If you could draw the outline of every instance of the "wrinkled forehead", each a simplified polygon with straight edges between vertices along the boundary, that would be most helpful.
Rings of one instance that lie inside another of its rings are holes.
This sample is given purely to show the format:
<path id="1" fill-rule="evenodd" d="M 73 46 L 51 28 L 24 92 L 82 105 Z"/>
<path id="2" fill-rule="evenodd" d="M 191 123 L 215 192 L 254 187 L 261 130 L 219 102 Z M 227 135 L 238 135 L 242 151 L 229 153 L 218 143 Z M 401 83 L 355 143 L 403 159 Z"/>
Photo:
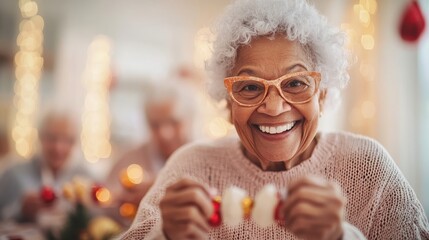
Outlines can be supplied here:
<path id="1" fill-rule="evenodd" d="M 178 106 L 177 102 L 172 99 L 164 99 L 166 100 L 155 102 L 148 102 L 145 107 L 145 113 L 147 118 L 154 121 L 166 119 L 177 118 L 179 117 L 176 110 Z"/>
<path id="2" fill-rule="evenodd" d="M 243 45 L 238 48 L 233 68 L 231 70 L 229 75 L 239 75 L 243 71 L 251 76 L 253 71 L 276 71 L 280 73 L 288 73 L 291 69 L 296 67 L 297 65 L 301 67 L 301 70 L 313 70 L 313 64 L 311 60 L 312 59 L 305 45 L 304 45 L 297 41 L 290 41 L 283 35 L 277 35 L 274 37 L 258 37 L 253 39 L 249 44 Z"/>

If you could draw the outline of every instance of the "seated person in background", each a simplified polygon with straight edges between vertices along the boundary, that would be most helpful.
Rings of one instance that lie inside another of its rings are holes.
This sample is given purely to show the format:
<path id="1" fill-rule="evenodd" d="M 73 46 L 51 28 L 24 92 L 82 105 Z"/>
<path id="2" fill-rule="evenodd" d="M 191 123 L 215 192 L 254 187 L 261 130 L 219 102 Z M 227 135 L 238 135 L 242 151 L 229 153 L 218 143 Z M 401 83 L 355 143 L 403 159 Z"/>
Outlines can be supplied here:
<path id="1" fill-rule="evenodd" d="M 66 112 L 51 111 L 43 117 L 38 129 L 38 133 L 40 144 L 40 152 L 24 163 L 15 165 L 3 173 L 0 177 L 0 211 L 2 220 L 10 220 L 30 222 L 38 222 L 38 214 L 43 210 L 47 211 L 60 208 L 60 201 L 55 201 L 52 203 L 47 203 L 42 200 L 41 193 L 42 187 L 48 187 L 54 191 L 58 196 L 61 193 L 64 183 L 71 181 L 74 176 L 88 176 L 87 170 L 70 160 L 74 146 L 76 142 L 77 132 L 76 124 Z"/>
<path id="2" fill-rule="evenodd" d="M 112 191 L 114 199 L 120 204 L 125 202 L 134 204 L 137 207 L 142 198 L 153 183 L 158 173 L 172 153 L 181 146 L 190 141 L 193 137 L 192 127 L 194 122 L 197 108 L 192 92 L 192 88 L 186 88 L 186 82 L 179 84 L 175 82 L 167 83 L 163 82 L 163 84 L 152 84 L 149 88 L 145 89 L 144 103 L 143 110 L 147 124 L 150 133 L 149 140 L 136 148 L 126 153 L 116 163 L 112 168 L 107 180 L 107 186 Z M 124 173 L 131 164 L 137 164 L 143 171 L 143 178 L 141 183 L 133 186 L 125 186 L 121 181 Z"/>

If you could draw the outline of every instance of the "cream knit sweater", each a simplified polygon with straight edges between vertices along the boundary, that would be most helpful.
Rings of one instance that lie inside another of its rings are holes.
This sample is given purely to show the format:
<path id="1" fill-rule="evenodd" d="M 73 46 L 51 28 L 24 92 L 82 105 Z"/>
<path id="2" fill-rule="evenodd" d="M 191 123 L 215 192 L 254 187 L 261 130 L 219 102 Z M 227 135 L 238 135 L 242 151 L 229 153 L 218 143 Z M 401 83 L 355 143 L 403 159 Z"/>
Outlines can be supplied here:
<path id="1" fill-rule="evenodd" d="M 410 186 L 384 148 L 378 143 L 368 138 L 347 133 L 319 133 L 317 137 L 318 143 L 309 159 L 287 171 L 279 172 L 269 172 L 263 171 L 247 159 L 243 154 L 240 148 L 240 141 L 236 138 L 227 138 L 211 142 L 195 143 L 182 148 L 172 156 L 165 167 L 161 172 L 155 184 L 141 202 L 138 213 L 130 229 L 122 235 L 120 239 L 163 239 L 162 226 L 158 204 L 164 193 L 164 188 L 185 176 L 191 177 L 208 186 L 215 187 L 221 192 L 226 188 L 232 185 L 245 189 L 252 198 L 265 184 L 273 183 L 280 188 L 285 188 L 291 180 L 310 174 L 318 175 L 339 183 L 347 200 L 344 229 L 344 239 L 412 239 L 429 239 L 429 224 L 422 207 Z M 233 229 L 224 225 L 212 229 L 209 234 L 210 239 L 297 239 L 294 235 L 278 225 L 263 229 L 259 227 L 250 220 L 246 220 L 238 227 Z"/>

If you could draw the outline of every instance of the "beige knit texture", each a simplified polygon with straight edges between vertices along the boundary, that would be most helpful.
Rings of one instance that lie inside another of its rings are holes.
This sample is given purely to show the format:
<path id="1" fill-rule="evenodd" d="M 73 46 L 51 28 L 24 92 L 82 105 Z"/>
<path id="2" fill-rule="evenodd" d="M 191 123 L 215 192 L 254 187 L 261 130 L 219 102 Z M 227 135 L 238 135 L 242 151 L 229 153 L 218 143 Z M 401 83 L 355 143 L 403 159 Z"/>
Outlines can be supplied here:
<path id="1" fill-rule="evenodd" d="M 337 182 L 341 186 L 344 195 L 347 199 L 344 228 L 345 236 L 350 236 L 354 239 L 363 238 L 362 234 L 369 239 L 429 239 L 429 225 L 423 209 L 414 192 L 392 159 L 383 147 L 374 140 L 360 136 L 342 132 L 340 133 L 318 133 L 318 143 L 310 158 L 302 163 L 287 171 L 277 172 L 269 172 L 263 171 L 251 162 L 243 155 L 238 138 L 227 138 L 210 142 L 196 143 L 184 147 L 175 153 L 161 172 L 156 182 L 141 202 L 138 213 L 130 229 L 122 235 L 120 239 L 162 239 L 162 224 L 158 204 L 163 196 L 166 187 L 184 177 L 190 177 L 210 187 L 215 187 L 221 192 L 226 188 L 232 185 L 245 189 L 252 198 L 265 184 L 272 183 L 279 188 L 286 188 L 292 180 L 311 174 L 322 176 L 329 180 Z M 260 228 L 250 220 L 246 220 L 234 229 L 224 225 L 212 229 L 209 233 L 210 239 L 298 239 L 292 234 L 277 224 L 267 228 Z"/>

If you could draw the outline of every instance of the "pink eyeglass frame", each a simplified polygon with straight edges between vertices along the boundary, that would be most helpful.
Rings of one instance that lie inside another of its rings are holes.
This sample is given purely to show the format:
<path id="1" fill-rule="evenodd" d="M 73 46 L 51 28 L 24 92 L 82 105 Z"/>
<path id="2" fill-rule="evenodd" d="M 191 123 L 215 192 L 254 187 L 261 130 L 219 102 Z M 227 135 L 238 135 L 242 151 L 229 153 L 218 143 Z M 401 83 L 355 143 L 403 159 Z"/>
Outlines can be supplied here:
<path id="1" fill-rule="evenodd" d="M 275 86 L 279 93 L 282 98 L 286 101 L 290 103 L 296 104 L 300 104 L 305 103 L 311 100 L 314 95 L 316 94 L 319 89 L 321 78 L 321 73 L 312 71 L 300 71 L 302 72 L 297 72 L 286 74 L 276 79 L 272 80 L 268 80 L 252 76 L 240 76 L 228 77 L 224 79 L 224 84 L 230 96 L 235 102 L 241 106 L 247 107 L 251 107 L 259 105 L 264 101 L 268 93 L 269 86 Z M 284 95 L 280 85 L 283 80 L 300 75 L 309 75 L 315 79 L 315 90 L 313 94 L 307 100 L 303 101 L 291 101 L 287 99 Z M 250 80 L 258 82 L 263 84 L 265 90 L 263 98 L 259 102 L 252 104 L 247 104 L 239 102 L 233 95 L 232 91 L 232 87 L 235 82 L 244 80 Z"/>

